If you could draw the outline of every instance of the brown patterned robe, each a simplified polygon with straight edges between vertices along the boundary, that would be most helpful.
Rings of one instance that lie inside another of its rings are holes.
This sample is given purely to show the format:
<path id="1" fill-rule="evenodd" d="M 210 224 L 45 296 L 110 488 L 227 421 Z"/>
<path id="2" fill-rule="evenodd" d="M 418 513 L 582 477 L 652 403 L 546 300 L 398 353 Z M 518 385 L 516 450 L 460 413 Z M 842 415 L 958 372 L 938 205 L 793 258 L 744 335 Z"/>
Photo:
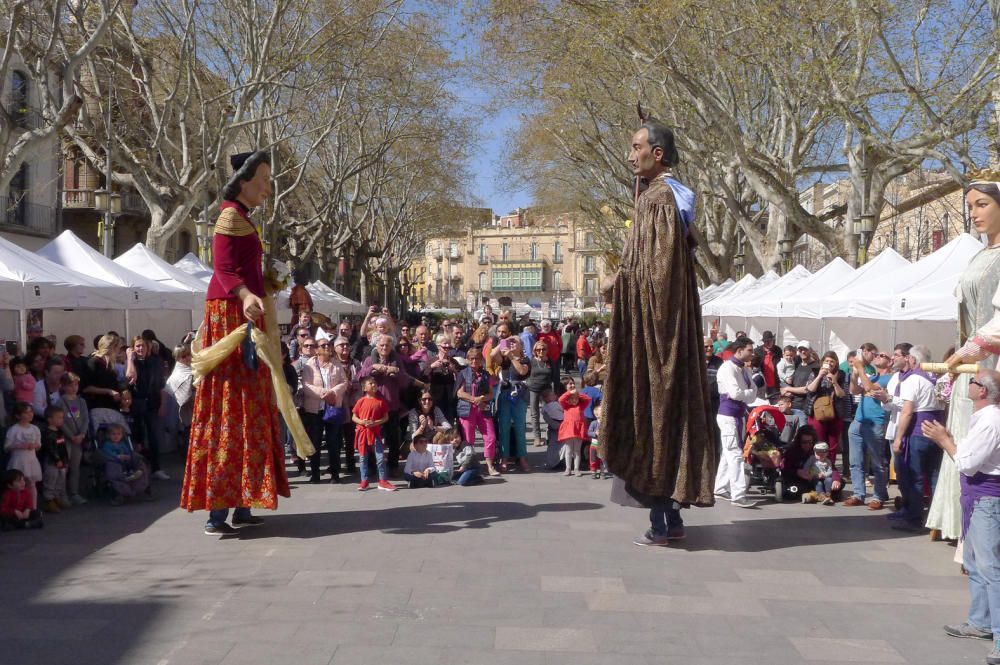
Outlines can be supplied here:
<path id="1" fill-rule="evenodd" d="M 705 360 L 702 350 L 701 315 L 693 258 L 682 222 L 676 213 L 673 189 L 657 179 L 638 198 L 633 224 L 622 254 L 621 267 L 613 285 L 608 377 L 602 409 L 601 446 L 610 471 L 617 477 L 611 500 L 627 505 L 651 506 L 669 500 L 706 507 L 714 504 L 713 487 L 718 460 L 714 416 L 711 412 Z"/>

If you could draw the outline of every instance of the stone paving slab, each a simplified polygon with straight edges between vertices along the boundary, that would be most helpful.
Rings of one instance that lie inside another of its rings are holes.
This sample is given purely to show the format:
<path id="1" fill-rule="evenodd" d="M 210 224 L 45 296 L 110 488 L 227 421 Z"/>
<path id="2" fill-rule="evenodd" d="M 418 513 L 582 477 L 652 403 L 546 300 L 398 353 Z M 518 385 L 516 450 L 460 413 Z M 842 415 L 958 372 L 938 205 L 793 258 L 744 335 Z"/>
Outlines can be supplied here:
<path id="1" fill-rule="evenodd" d="M 302 665 L 371 662 L 448 665 L 662 665 L 904 663 L 919 665 L 982 663 L 989 644 L 945 637 L 940 625 L 965 619 L 968 583 L 959 573 L 952 546 L 890 531 L 883 512 L 776 503 L 745 511 L 727 505 L 685 511 L 688 539 L 667 548 L 637 548 L 630 541 L 645 529 L 645 512 L 609 504 L 610 482 L 542 473 L 514 474 L 478 487 L 358 493 L 353 484 L 309 486 L 293 473 L 294 496 L 275 513 L 261 512 L 267 523 L 222 539 L 201 534 L 205 514 L 191 515 L 176 509 L 179 481 L 156 483 L 158 501 L 115 508 L 97 501 L 49 518 L 42 532 L 0 533 L 1 665 L 248 665 L 289 662 Z"/>

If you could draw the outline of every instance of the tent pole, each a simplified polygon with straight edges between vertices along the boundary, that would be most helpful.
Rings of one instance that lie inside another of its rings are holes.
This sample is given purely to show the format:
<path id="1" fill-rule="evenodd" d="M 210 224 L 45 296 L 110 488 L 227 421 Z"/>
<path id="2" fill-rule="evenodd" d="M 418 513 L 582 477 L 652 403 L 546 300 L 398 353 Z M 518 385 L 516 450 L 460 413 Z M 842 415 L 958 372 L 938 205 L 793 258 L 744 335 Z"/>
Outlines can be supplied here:
<path id="1" fill-rule="evenodd" d="M 18 336 L 19 350 L 21 355 L 25 354 L 26 350 L 26 310 L 21 308 L 18 312 L 19 321 L 18 330 Z"/>

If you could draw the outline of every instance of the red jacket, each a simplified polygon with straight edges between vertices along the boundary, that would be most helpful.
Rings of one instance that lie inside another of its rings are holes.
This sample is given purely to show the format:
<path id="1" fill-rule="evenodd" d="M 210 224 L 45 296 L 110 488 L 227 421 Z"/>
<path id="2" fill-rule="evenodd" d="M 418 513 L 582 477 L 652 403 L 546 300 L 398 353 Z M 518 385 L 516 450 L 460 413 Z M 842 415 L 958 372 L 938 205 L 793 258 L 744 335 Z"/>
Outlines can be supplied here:
<path id="1" fill-rule="evenodd" d="M 561 442 L 572 439 L 588 440 L 588 424 L 584 412 L 591 400 L 588 396 L 582 393 L 576 393 L 579 399 L 577 405 L 569 404 L 570 393 L 566 392 L 561 395 L 558 400 L 564 411 L 564 419 L 559 427 L 557 440 Z"/>
<path id="2" fill-rule="evenodd" d="M 554 330 L 548 333 L 542 332 L 537 333 L 536 341 L 543 341 L 547 344 L 548 353 L 547 353 L 549 360 L 559 362 L 561 356 L 563 347 L 561 337 L 559 333 Z"/>
<path id="3" fill-rule="evenodd" d="M 577 339 L 576 346 L 576 355 L 578 360 L 587 361 L 593 353 L 593 350 L 589 343 L 585 334 L 581 334 Z"/>
<path id="4" fill-rule="evenodd" d="M 15 519 L 15 510 L 23 511 L 33 509 L 31 494 L 27 488 L 18 491 L 8 488 L 4 492 L 0 505 L 0 516 L 10 519 Z"/>
<path id="5" fill-rule="evenodd" d="M 261 298 L 265 297 L 265 291 L 262 267 L 263 248 L 259 236 L 254 229 L 245 208 L 239 203 L 227 201 L 221 205 L 220 223 L 227 218 L 233 218 L 231 210 L 235 211 L 237 220 L 244 223 L 242 227 L 234 228 L 234 232 L 241 235 L 232 235 L 225 233 L 232 224 L 217 225 L 212 246 L 214 271 L 206 295 L 206 300 L 227 299 L 237 299 L 234 289 L 244 284 L 250 291 Z"/>

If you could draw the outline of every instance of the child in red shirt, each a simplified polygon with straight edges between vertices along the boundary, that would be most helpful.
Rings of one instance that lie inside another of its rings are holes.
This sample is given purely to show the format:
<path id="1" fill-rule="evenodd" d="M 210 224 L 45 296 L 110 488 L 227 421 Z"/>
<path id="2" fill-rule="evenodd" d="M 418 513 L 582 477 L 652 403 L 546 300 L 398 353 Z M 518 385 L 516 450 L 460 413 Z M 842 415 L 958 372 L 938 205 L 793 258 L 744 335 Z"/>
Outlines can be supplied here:
<path id="1" fill-rule="evenodd" d="M 5 489 L 0 504 L 0 527 L 5 530 L 25 528 L 42 528 L 43 524 L 39 511 L 34 508 L 32 495 L 26 486 L 26 479 L 23 473 L 17 469 L 9 469 L 4 475 L 4 485 Z"/>
<path id="2" fill-rule="evenodd" d="M 389 420 L 389 404 L 378 392 L 378 385 L 374 377 L 367 377 L 363 383 L 364 396 L 357 401 L 352 410 L 352 420 L 355 424 L 355 447 L 361 459 L 361 480 L 358 490 L 365 491 L 369 488 L 368 473 L 368 453 L 370 447 L 374 449 L 379 480 L 378 488 L 385 491 L 397 491 L 396 487 L 386 480 L 386 469 L 381 425 Z"/>
<path id="3" fill-rule="evenodd" d="M 559 428 L 558 441 L 563 444 L 563 455 L 566 466 L 565 475 L 570 476 L 574 475 L 574 471 L 580 471 L 582 457 L 581 452 L 583 440 L 588 439 L 588 424 L 584 412 L 591 400 L 588 396 L 577 391 L 575 380 L 570 377 L 566 377 L 561 381 L 565 391 L 558 400 L 564 411 L 564 418 Z"/>

